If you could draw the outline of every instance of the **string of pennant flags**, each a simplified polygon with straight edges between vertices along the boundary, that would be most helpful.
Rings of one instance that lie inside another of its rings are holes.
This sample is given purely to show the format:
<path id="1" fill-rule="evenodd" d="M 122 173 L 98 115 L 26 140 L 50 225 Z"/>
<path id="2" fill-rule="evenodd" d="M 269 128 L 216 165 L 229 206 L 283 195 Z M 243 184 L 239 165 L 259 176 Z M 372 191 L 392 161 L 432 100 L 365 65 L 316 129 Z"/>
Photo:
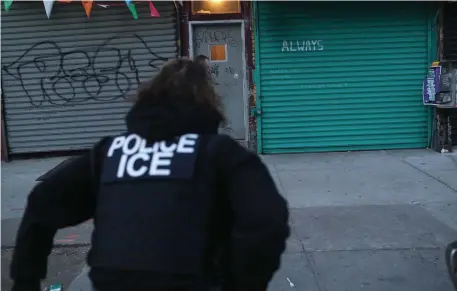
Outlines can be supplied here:
<path id="1" fill-rule="evenodd" d="M 103 1 L 106 4 L 96 4 L 99 6 L 105 8 L 112 6 L 126 5 L 131 13 L 134 19 L 138 19 L 138 15 L 135 4 L 130 0 L 125 0 L 125 4 L 107 4 Z M 93 0 L 80 0 L 86 14 L 86 16 L 90 19 L 92 8 L 95 1 Z M 43 0 L 45 11 L 48 19 L 50 19 L 53 6 L 56 0 Z M 152 1 L 148 0 L 149 8 L 151 17 L 160 17 L 159 13 L 152 2 Z M 4 8 L 6 12 L 8 12 L 14 0 L 3 0 Z M 76 0 L 57 0 L 57 2 L 62 3 L 66 3 L 79 2 Z M 178 1 L 182 7 L 184 1 Z"/>

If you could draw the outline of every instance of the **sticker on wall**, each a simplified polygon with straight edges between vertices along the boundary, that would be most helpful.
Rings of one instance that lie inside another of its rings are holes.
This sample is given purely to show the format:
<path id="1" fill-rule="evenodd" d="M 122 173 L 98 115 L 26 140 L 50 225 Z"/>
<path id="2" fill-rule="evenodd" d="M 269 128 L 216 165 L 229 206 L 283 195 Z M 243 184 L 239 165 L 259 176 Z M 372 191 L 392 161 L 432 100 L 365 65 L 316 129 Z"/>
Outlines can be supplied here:
<path id="1" fill-rule="evenodd" d="M 437 98 L 437 93 L 440 92 L 440 86 L 441 66 L 437 66 L 439 67 L 430 67 L 427 74 L 425 78 L 424 78 L 422 91 L 423 93 L 423 104 L 426 105 L 436 105 L 437 103 L 436 96 Z"/>

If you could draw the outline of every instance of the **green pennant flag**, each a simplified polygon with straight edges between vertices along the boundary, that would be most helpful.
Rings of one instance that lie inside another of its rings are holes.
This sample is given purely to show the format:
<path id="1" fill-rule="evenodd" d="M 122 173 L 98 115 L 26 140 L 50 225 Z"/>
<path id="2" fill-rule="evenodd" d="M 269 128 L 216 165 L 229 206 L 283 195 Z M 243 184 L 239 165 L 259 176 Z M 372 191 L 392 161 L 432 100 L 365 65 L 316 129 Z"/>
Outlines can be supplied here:
<path id="1" fill-rule="evenodd" d="M 5 11 L 9 11 L 9 9 L 13 1 L 14 0 L 3 0 L 4 4 Z"/>
<path id="2" fill-rule="evenodd" d="M 127 5 L 132 14 L 134 19 L 138 19 L 138 15 L 136 9 L 135 4 L 131 3 Z"/>

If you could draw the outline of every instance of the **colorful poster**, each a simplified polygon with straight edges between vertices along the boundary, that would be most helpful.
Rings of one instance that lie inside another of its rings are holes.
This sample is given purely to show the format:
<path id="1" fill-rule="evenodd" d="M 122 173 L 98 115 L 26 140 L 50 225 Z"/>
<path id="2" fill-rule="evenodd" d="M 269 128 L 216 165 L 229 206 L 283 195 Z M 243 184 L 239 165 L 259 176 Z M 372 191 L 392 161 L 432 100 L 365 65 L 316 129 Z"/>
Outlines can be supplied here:
<path id="1" fill-rule="evenodd" d="M 424 105 L 436 105 L 439 100 L 436 100 L 437 93 L 441 92 L 440 91 L 440 84 L 441 66 L 436 66 L 428 69 L 427 75 L 423 82 L 423 101 Z"/>

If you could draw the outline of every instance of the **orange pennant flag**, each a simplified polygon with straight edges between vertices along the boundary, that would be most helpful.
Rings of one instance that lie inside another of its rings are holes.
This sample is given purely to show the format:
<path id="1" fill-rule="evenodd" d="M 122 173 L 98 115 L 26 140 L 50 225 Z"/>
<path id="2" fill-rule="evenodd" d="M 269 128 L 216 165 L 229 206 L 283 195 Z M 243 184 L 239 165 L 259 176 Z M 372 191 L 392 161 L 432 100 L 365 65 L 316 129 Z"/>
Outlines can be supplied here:
<path id="1" fill-rule="evenodd" d="M 160 14 L 159 13 L 153 4 L 152 1 L 149 1 L 150 15 L 152 17 L 160 17 Z"/>
<path id="2" fill-rule="evenodd" d="M 82 4 L 84 8 L 86 14 L 88 18 L 90 18 L 92 6 L 93 4 L 93 0 L 82 0 Z"/>

